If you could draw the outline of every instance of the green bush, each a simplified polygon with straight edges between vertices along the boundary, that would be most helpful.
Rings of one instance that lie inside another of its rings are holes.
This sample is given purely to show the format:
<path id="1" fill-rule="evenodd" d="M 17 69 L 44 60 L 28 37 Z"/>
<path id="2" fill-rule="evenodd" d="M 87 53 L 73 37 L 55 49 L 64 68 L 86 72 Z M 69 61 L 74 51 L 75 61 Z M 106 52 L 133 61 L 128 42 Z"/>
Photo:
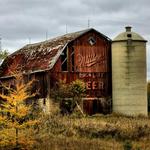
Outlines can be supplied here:
<path id="1" fill-rule="evenodd" d="M 81 102 L 81 98 L 85 95 L 85 85 L 83 81 L 79 80 L 76 80 L 74 81 L 69 84 L 67 84 L 62 81 L 61 80 L 58 84 L 58 85 L 57 89 L 56 87 L 52 89 L 51 95 L 54 100 L 60 104 L 60 109 L 62 114 L 72 114 L 72 113 L 77 105 L 79 106 Z"/>

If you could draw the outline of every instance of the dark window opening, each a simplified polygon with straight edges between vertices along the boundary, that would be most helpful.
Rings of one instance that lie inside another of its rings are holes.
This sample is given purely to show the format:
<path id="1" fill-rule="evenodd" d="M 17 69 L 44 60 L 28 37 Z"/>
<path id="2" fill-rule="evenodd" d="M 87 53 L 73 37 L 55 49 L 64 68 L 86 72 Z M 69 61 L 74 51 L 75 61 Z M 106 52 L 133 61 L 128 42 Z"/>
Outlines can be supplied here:
<path id="1" fill-rule="evenodd" d="M 131 34 L 127 34 L 127 37 L 130 38 L 133 36 Z"/>
<path id="2" fill-rule="evenodd" d="M 68 66 L 67 68 L 68 63 L 67 65 L 68 62 L 67 57 L 67 49 L 65 49 L 61 55 L 61 70 L 63 71 L 67 71 L 67 70 Z"/>
<path id="3" fill-rule="evenodd" d="M 95 41 L 94 37 L 90 37 L 88 40 L 89 43 L 92 47 L 95 43 L 96 45 L 96 39 Z"/>

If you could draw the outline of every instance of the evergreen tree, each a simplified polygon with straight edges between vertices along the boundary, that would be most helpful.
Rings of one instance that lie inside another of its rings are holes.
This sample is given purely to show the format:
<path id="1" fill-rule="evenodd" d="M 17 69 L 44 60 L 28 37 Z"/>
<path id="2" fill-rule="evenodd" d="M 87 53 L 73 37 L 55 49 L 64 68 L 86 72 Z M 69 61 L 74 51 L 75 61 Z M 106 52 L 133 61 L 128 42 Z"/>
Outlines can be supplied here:
<path id="1" fill-rule="evenodd" d="M 31 81 L 25 84 L 23 80 L 23 75 L 21 74 L 15 74 L 14 77 L 14 81 L 15 85 L 13 87 L 7 86 L 3 84 L 2 86 L 5 91 L 8 91 L 4 93 L 6 94 L 1 93 L 0 96 L 0 142 L 0 146 L 6 147 L 11 145 L 13 148 L 13 146 L 17 149 L 21 149 L 20 145 L 21 146 L 27 146 L 32 145 L 34 141 L 32 135 L 30 134 L 33 130 L 33 126 L 38 123 L 38 120 L 34 119 L 30 117 L 31 111 L 31 106 L 27 105 L 26 105 L 25 101 L 29 98 L 30 98 L 36 95 L 34 94 L 30 95 L 29 89 L 30 89 L 33 82 L 34 81 Z M 27 130 L 29 131 L 31 132 L 27 132 Z"/>

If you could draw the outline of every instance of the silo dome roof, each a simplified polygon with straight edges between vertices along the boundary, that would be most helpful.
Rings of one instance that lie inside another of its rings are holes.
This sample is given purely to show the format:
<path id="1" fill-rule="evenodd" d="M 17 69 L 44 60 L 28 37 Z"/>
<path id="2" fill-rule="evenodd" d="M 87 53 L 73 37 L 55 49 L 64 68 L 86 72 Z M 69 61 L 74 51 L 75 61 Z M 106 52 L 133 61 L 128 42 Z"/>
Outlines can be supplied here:
<path id="1" fill-rule="evenodd" d="M 128 27 L 124 27 L 126 28 L 126 32 L 121 33 L 112 40 L 115 41 L 125 41 L 129 39 L 131 39 L 137 41 L 145 41 L 146 43 L 146 40 L 140 35 L 136 33 L 131 31 L 131 27 L 130 26 L 126 26 Z"/>

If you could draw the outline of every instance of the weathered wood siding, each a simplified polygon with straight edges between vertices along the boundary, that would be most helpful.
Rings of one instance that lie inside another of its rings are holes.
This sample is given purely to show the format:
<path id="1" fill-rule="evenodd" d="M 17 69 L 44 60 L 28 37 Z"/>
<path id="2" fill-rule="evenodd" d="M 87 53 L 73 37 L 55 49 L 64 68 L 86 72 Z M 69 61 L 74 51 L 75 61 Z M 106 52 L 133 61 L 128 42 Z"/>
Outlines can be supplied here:
<path id="1" fill-rule="evenodd" d="M 85 112 L 89 114 L 100 113 L 110 112 L 111 110 L 111 105 L 110 98 L 112 95 L 112 91 L 111 70 L 111 42 L 101 36 L 96 32 L 90 32 L 80 37 L 79 38 L 68 45 L 68 71 L 62 71 L 61 68 L 61 58 L 59 58 L 52 71 L 51 77 L 53 82 L 60 80 L 62 80 L 68 83 L 77 79 L 79 79 L 83 80 L 86 84 L 86 91 L 87 89 L 86 97 L 88 98 L 83 101 L 83 108 Z M 73 57 L 71 55 L 72 51 L 74 51 L 74 69 L 72 69 L 72 61 Z M 94 38 L 95 42 L 93 45 L 90 45 L 89 40 L 90 38 Z M 97 98 L 103 98 L 103 102 L 100 100 Z M 108 107 L 105 105 L 109 105 Z M 93 99 L 88 99 L 91 98 Z"/>
<path id="2" fill-rule="evenodd" d="M 100 36 L 95 32 L 89 32 L 71 43 L 68 47 L 69 61 L 68 59 L 69 65 L 68 65 L 69 70 L 64 72 L 61 71 L 61 59 L 59 58 L 52 71 L 55 77 L 54 78 L 63 80 L 67 82 L 67 83 L 72 81 L 76 79 L 80 79 L 86 82 L 87 96 L 88 97 L 106 97 L 111 96 L 111 45 L 110 41 L 107 40 Z M 72 56 L 71 58 L 72 48 L 74 51 L 74 70 L 72 70 Z M 95 43 L 94 45 L 90 45 L 89 40 L 91 37 L 95 39 Z"/>
<path id="3" fill-rule="evenodd" d="M 67 55 L 67 70 L 63 72 L 61 65 L 62 63 L 61 54 L 54 66 L 51 70 L 44 70 L 41 72 L 32 73 L 26 76 L 25 79 L 26 82 L 30 80 L 35 79 L 37 82 L 34 83 L 33 87 L 31 92 L 33 93 L 38 90 L 37 98 L 47 98 L 50 94 L 50 89 L 60 80 L 64 80 L 67 84 L 77 79 L 80 79 L 84 81 L 86 85 L 87 92 L 83 102 L 83 108 L 86 113 L 91 114 L 105 111 L 105 107 L 102 103 L 101 98 L 107 103 L 108 97 L 112 97 L 111 72 L 111 41 L 97 32 L 92 30 L 86 33 L 72 41 L 67 46 L 64 50 Z M 11 69 L 12 67 L 15 70 L 17 66 L 15 61 L 19 61 L 19 62 L 23 61 L 22 57 L 18 55 L 12 63 Z M 9 74 L 9 66 L 7 71 L 6 69 L 6 74 Z"/>

